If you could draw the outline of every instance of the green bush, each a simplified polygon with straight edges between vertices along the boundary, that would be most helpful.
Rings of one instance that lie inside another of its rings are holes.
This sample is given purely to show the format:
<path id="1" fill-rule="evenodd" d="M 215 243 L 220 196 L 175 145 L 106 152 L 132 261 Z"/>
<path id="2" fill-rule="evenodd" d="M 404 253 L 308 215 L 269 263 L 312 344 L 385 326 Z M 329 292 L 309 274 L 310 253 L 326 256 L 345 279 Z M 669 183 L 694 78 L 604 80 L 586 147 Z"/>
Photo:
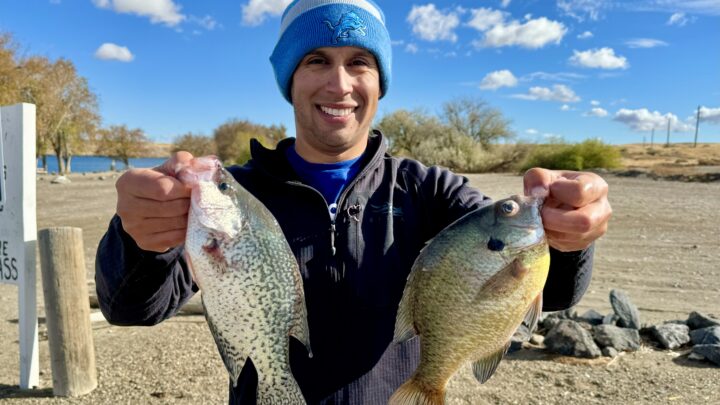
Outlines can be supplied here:
<path id="1" fill-rule="evenodd" d="M 577 144 L 566 144 L 538 145 L 536 149 L 532 152 L 522 167 L 522 171 L 534 167 L 541 167 L 549 169 L 562 170 L 582 170 L 602 168 L 609 169 L 621 167 L 620 161 L 621 157 L 620 151 L 614 146 L 605 144 L 597 140 L 588 140 Z"/>

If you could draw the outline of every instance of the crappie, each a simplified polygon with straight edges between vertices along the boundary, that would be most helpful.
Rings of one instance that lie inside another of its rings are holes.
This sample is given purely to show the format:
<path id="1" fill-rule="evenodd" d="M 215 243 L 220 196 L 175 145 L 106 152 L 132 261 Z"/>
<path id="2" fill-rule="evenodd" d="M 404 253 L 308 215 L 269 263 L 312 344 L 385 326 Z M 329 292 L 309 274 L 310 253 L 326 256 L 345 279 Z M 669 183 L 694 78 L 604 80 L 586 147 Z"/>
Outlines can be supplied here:
<path id="1" fill-rule="evenodd" d="M 185 253 L 193 273 L 193 277 L 202 292 L 202 300 L 207 321 L 231 380 L 235 385 L 247 358 L 251 358 L 258 375 L 257 404 L 305 404 L 304 398 L 291 372 L 289 361 L 289 335 L 295 336 L 310 350 L 306 308 L 301 277 L 296 260 L 278 223 L 264 205 L 240 185 L 215 157 L 196 158 L 176 172 L 178 179 L 192 189 L 185 245 Z"/>
<path id="2" fill-rule="evenodd" d="M 419 334 L 421 341 L 421 360 L 413 376 L 399 388 L 390 399 L 390 405 L 421 404 L 425 405 L 444 404 L 446 383 L 465 364 L 471 361 L 475 378 L 482 383 L 490 378 L 507 350 L 512 335 L 524 318 L 534 327 L 542 307 L 542 292 L 549 269 L 549 251 L 540 216 L 541 198 L 514 196 L 466 214 L 443 230 L 421 251 L 410 273 L 397 313 L 394 342 L 403 342 Z"/>

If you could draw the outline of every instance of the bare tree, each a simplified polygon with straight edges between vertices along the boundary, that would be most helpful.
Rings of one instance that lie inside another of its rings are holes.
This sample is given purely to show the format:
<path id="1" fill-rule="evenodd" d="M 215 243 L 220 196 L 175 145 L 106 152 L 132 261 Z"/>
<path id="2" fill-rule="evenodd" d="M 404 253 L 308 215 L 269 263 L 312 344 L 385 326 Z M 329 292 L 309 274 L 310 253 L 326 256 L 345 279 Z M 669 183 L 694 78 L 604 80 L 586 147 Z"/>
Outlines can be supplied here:
<path id="1" fill-rule="evenodd" d="M 459 133 L 467 136 L 479 143 L 486 149 L 492 144 L 502 139 L 512 139 L 514 136 L 510 129 L 510 121 L 506 119 L 500 111 L 491 107 L 484 101 L 478 98 L 465 97 L 455 99 L 445 103 L 443 106 L 443 121 L 453 128 Z"/>

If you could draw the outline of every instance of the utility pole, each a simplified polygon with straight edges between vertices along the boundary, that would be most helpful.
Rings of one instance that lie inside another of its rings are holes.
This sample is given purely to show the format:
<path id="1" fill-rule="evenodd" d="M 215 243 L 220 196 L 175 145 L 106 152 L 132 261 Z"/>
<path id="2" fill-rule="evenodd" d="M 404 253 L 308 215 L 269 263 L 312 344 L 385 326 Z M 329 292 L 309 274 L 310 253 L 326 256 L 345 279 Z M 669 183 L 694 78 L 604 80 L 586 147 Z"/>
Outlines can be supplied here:
<path id="1" fill-rule="evenodd" d="M 666 147 L 669 147 L 670 145 L 670 135 L 671 121 L 670 117 L 668 117 L 667 134 Z"/>
<path id="2" fill-rule="evenodd" d="M 694 142 L 694 147 L 698 146 L 697 145 L 698 134 L 700 115 L 700 110 L 701 106 L 698 106 L 697 112 L 696 125 L 695 135 Z"/>
<path id="3" fill-rule="evenodd" d="M 651 149 L 654 145 L 654 133 L 655 129 L 653 126 L 651 134 L 650 148 L 651 146 Z"/>

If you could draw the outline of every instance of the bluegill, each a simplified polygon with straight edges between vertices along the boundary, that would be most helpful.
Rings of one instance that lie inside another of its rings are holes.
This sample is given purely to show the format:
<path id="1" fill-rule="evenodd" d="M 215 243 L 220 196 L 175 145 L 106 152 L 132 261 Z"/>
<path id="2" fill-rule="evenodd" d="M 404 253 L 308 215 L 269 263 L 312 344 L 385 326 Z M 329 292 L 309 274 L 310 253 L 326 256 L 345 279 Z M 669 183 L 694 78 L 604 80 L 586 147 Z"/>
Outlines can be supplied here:
<path id="1" fill-rule="evenodd" d="M 235 385 L 247 358 L 251 359 L 258 373 L 257 404 L 304 404 L 305 400 L 291 372 L 289 361 L 289 337 L 294 335 L 310 350 L 307 316 L 302 281 L 297 262 L 279 225 L 268 209 L 234 179 L 217 158 L 205 157 L 194 159 L 177 171 L 177 178 L 192 189 L 185 245 L 185 253 L 195 281 L 201 290 L 206 319 L 231 380 Z"/>
<path id="2" fill-rule="evenodd" d="M 465 364 L 471 363 L 475 378 L 482 384 L 491 377 L 507 350 L 513 333 L 524 319 L 534 327 L 542 308 L 542 292 L 549 270 L 549 251 L 540 217 L 541 198 L 514 196 L 466 214 L 443 230 L 421 251 L 410 273 L 397 313 L 394 342 L 402 342 L 419 335 L 421 347 L 420 363 L 412 377 L 393 394 L 389 403 L 395 405 L 421 404 L 426 405 L 444 404 L 447 381 Z"/>

